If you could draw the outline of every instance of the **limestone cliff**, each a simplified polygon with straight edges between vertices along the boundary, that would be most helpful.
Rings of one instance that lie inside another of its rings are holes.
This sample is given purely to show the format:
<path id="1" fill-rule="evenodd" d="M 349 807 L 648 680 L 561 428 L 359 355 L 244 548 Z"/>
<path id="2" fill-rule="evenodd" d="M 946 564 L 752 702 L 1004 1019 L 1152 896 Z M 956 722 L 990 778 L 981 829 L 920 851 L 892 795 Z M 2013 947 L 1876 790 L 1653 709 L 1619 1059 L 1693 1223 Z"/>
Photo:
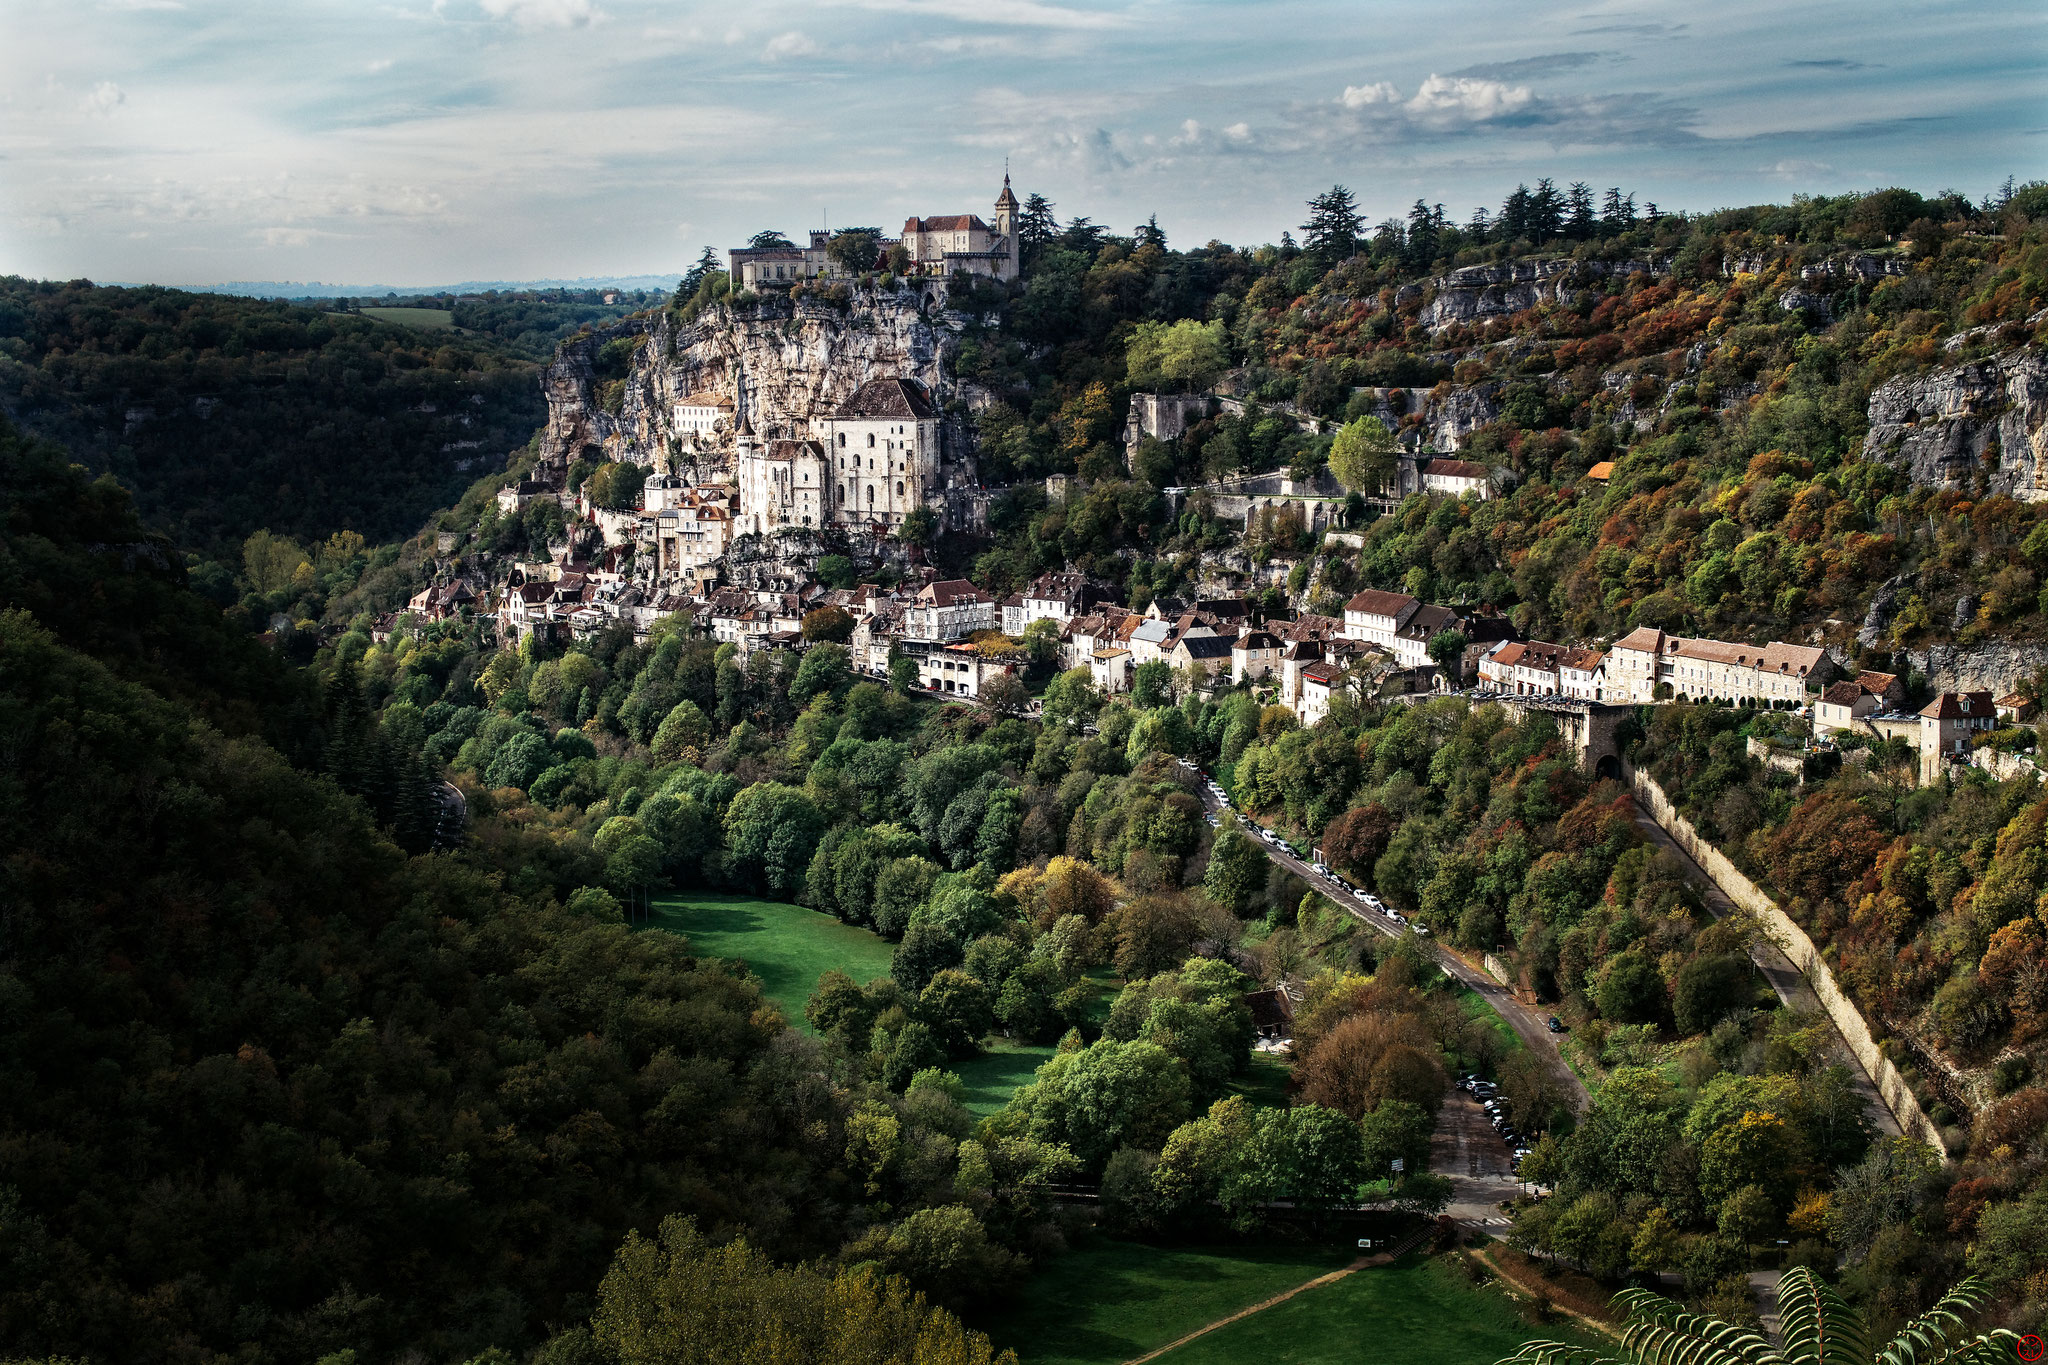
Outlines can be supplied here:
<path id="1" fill-rule="evenodd" d="M 763 435 L 807 434 L 809 420 L 829 412 L 866 380 L 898 375 L 923 382 L 943 408 L 956 396 L 951 364 L 964 321 L 926 294 L 900 289 L 854 289 L 843 302 L 819 298 L 770 298 L 748 307 L 716 306 L 681 326 L 667 310 L 624 320 L 564 342 L 542 376 L 549 418 L 542 434 L 542 460 L 560 465 L 583 455 L 646 464 L 669 447 L 674 402 L 704 389 L 736 401 L 743 380 L 749 418 Z M 597 368 L 601 351 L 610 340 L 644 337 L 609 406 Z M 959 459 L 966 459 L 964 426 L 949 422 Z"/>
<path id="2" fill-rule="evenodd" d="M 1987 476 L 1989 489 L 2031 501 L 2048 500 L 2048 357 L 2033 349 L 2021 349 L 1974 362 L 1892 380 L 1873 391 L 1868 408 L 1870 427 L 1866 450 L 1906 469 L 1915 483 L 1930 486 L 1969 485 L 1980 471 Z"/>
<path id="3" fill-rule="evenodd" d="M 1432 296 L 1421 313 L 1422 325 L 1433 330 L 1456 323 L 1467 323 L 1507 316 L 1544 303 L 1565 303 L 1579 290 L 1600 287 L 1612 275 L 1668 273 L 1669 263 L 1631 260 L 1611 261 L 1581 261 L 1565 258 L 1472 266 L 1454 270 L 1428 283 Z"/>

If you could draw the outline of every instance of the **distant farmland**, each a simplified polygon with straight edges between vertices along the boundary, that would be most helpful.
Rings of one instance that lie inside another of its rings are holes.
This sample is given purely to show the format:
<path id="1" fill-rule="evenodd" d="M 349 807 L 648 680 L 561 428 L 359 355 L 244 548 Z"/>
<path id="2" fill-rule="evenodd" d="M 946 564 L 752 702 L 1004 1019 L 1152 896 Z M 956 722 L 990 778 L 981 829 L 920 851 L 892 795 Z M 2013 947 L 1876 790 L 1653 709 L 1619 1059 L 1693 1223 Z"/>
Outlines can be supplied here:
<path id="1" fill-rule="evenodd" d="M 381 321 L 426 330 L 454 330 L 453 313 L 447 310 L 410 307 L 364 307 L 359 310 L 361 315 Z"/>

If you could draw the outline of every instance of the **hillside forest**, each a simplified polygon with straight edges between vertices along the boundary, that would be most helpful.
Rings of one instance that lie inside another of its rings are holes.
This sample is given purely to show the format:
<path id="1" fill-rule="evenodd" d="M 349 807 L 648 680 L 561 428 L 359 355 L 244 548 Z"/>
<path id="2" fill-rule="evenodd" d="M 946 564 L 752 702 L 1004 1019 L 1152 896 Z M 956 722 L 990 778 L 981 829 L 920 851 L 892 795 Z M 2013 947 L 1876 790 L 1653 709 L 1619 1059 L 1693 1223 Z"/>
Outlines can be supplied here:
<path id="1" fill-rule="evenodd" d="M 26 1360 L 654 1362 L 677 1324 L 775 1320 L 815 1360 L 908 1339 L 939 1361 L 1003 1358 L 975 1325 L 1040 1268 L 1091 1238 L 1263 1240 L 1318 1235 L 1333 1206 L 1364 1201 L 1407 1226 L 1447 1205 L 1428 1139 L 1456 1075 L 1490 1075 L 1535 1148 L 1510 1240 L 1615 1287 L 1673 1273 L 1690 1303 L 1752 1321 L 1747 1270 L 1779 1256 L 1827 1271 L 1880 1327 L 1906 1323 L 1965 1273 L 1983 1277 L 1998 1326 L 2048 1325 L 2048 1151 L 2040 792 L 1982 777 L 1920 792 L 1877 769 L 1794 785 L 1747 757 L 1770 716 L 1711 707 L 1645 707 L 1626 735 L 1631 755 L 1817 936 L 1946 1126 L 1950 1157 L 1879 1135 L 1815 1019 L 1784 1009 L 1748 967 L 1752 924 L 1710 916 L 1681 868 L 1644 841 L 1622 785 L 1585 776 L 1550 721 L 1454 697 L 1414 705 L 1346 700 L 1313 729 L 1239 688 L 1198 695 L 1166 678 L 1118 698 L 1040 662 L 1029 679 L 1040 705 L 944 706 L 854 670 L 839 644 L 741 656 L 676 619 L 557 646 L 500 647 L 471 619 L 375 638 L 374 624 L 446 564 L 433 531 L 460 530 L 485 566 L 548 547 L 560 525 L 500 522 L 492 494 L 533 460 L 534 366 L 488 329 L 444 346 L 369 319 L 164 291 L 8 282 L 0 294 L 0 609 L 0 697 L 13 757 L 0 776 L 0 1162 L 0 1344 Z M 1964 357 L 2038 346 L 2048 191 L 2026 186 L 1984 203 L 1892 191 L 1698 215 L 1653 214 L 1545 186 L 1463 226 L 1432 210 L 1368 228 L 1345 197 L 1319 196 L 1299 244 L 1171 250 L 1155 223 L 1123 238 L 1035 200 L 1025 280 L 964 322 L 960 368 L 1004 399 L 976 420 L 990 481 L 1016 480 L 983 537 L 929 547 L 999 594 L 1045 569 L 1082 567 L 1144 600 L 1191 586 L 1228 557 L 1292 565 L 1265 610 L 1319 610 L 1366 584 L 1497 606 L 1530 632 L 1600 635 L 1648 622 L 1747 633 L 1857 619 L 1889 576 L 1915 583 L 1867 666 L 1939 638 L 2027 637 L 2042 628 L 2039 513 L 2014 497 L 1920 487 L 1863 444 L 1876 385 Z M 1487 386 L 1500 411 L 1461 446 L 1513 473 L 1513 490 L 1489 503 L 1410 501 L 1343 548 L 1276 524 L 1239 534 L 1196 504 L 1170 518 L 1162 489 L 1241 469 L 1328 467 L 1338 429 L 1438 386 Z M 1387 940 L 1271 864 L 1236 825 L 1209 825 L 1188 760 L 1220 775 L 1251 820 L 1299 839 L 1457 949 L 1498 955 L 1563 1017 L 1584 1111 L 1407 937 Z M 647 922 L 655 900 L 695 889 L 795 902 L 888 942 L 887 976 L 827 975 L 795 1019 L 744 968 Z M 1466 331 L 1425 328 L 1413 284 L 1460 265 L 1562 257 L 1665 263 Z M 1131 391 L 1230 381 L 1251 401 L 1125 463 L 1114 444 Z M 1831 292 L 1826 316 L 1778 304 L 1799 266 L 1853 251 L 1900 258 L 1900 273 Z M 997 1046 L 1047 1049 L 1033 1077 L 994 1113 L 969 1112 L 958 1071 Z M 1247 993 L 1302 982 L 1285 1081 L 1265 1083 Z M 477 481 L 443 463 L 455 413 L 497 467 Z M 671 308 L 748 308 L 707 273 Z M 1064 471 L 1085 482 L 1057 503 L 1033 480 Z M 1100 1194 L 1093 1218 L 1057 1196 L 1078 1185 Z"/>

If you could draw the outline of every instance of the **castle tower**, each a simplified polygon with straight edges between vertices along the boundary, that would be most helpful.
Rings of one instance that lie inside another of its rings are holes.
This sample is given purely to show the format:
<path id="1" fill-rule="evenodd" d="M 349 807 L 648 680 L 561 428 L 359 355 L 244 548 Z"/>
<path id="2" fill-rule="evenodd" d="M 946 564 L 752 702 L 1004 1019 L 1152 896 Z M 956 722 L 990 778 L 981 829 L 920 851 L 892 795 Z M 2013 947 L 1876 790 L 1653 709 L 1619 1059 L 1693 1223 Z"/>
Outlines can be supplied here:
<path id="1" fill-rule="evenodd" d="M 1006 168 L 1001 192 L 994 205 L 994 230 L 1005 238 L 1009 260 L 1007 268 L 1000 278 L 1014 281 L 1021 273 L 1021 247 L 1018 229 L 1018 216 L 1019 206 L 1011 187 L 1009 175 Z"/>

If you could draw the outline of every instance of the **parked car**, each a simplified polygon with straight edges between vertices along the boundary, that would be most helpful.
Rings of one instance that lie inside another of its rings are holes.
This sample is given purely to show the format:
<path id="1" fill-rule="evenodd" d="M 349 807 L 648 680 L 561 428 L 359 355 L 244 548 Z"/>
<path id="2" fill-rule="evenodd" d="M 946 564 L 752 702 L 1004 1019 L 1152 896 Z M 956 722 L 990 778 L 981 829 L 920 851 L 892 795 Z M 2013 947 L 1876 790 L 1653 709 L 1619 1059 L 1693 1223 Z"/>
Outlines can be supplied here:
<path id="1" fill-rule="evenodd" d="M 1361 890 L 1353 891 L 1354 897 L 1362 902 L 1370 903 L 1371 898 L 1368 893 Z"/>
<path id="2" fill-rule="evenodd" d="M 1561 1033 L 1566 1031 L 1566 1027 L 1557 1016 L 1550 1016 L 1547 1022 L 1547 1026 L 1550 1032 L 1555 1033 Z"/>

